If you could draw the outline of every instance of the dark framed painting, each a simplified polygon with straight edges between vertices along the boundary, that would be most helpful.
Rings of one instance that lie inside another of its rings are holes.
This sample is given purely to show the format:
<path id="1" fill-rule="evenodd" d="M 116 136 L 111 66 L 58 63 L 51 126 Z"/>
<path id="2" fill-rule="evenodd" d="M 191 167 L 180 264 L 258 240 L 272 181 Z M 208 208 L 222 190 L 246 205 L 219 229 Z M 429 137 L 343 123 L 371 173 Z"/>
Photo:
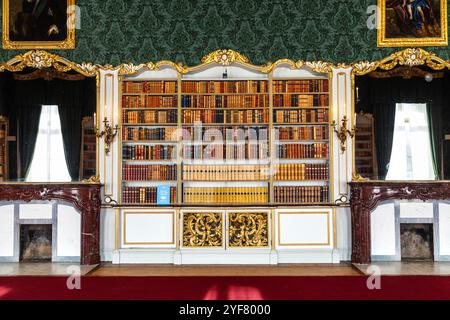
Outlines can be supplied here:
<path id="1" fill-rule="evenodd" d="M 448 46 L 447 4 L 447 0 L 378 0 L 378 38 L 377 43 L 379 47 L 393 47 Z"/>
<path id="2" fill-rule="evenodd" d="M 3 49 L 75 49 L 75 0 L 3 0 L 3 20 L 2 35 Z"/>

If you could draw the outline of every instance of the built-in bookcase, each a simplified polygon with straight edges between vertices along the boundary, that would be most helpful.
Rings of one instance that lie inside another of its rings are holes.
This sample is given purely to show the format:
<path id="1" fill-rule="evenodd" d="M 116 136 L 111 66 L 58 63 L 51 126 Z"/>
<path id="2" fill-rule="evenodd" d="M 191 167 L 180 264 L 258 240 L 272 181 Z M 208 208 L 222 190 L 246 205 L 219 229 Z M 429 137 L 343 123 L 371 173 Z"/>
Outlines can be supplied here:
<path id="1" fill-rule="evenodd" d="M 325 77 L 303 78 L 278 78 L 267 75 L 260 78 L 236 78 L 180 77 L 176 79 L 145 80 L 130 78 L 123 79 L 122 111 L 122 204 L 151 204 L 157 201 L 157 186 L 162 185 L 171 185 L 171 204 L 325 204 L 330 202 L 330 143 L 330 115 L 329 80 Z"/>
<path id="2" fill-rule="evenodd" d="M 91 177 L 96 175 L 96 157 L 97 155 L 96 150 L 97 146 L 96 141 L 96 137 L 94 127 L 94 117 L 84 117 L 81 124 L 82 130 L 82 137 L 80 167 L 80 180 L 87 179 Z"/>
<path id="3" fill-rule="evenodd" d="M 178 140 L 176 134 L 178 123 L 179 100 L 178 93 L 178 79 L 162 79 L 156 80 L 124 81 L 122 89 L 122 203 L 129 204 L 154 204 L 157 200 L 157 186 L 165 185 L 170 187 L 170 203 L 177 203 L 177 182 L 178 178 L 177 157 Z"/>
<path id="4" fill-rule="evenodd" d="M 8 162 L 8 119 L 2 116 L 0 116 L 0 182 L 2 181 L 6 181 L 7 179 L 8 167 L 7 168 Z"/>

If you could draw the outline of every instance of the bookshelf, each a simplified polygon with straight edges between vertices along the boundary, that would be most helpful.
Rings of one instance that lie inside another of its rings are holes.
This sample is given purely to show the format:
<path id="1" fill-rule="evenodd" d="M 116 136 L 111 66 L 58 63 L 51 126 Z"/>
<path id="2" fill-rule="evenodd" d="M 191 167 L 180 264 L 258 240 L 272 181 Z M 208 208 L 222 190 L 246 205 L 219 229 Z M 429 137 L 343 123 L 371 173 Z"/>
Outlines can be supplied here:
<path id="1" fill-rule="evenodd" d="M 275 170 L 273 181 L 273 202 L 277 204 L 289 203 L 308 204 L 330 203 L 330 174 L 329 115 L 329 79 L 323 78 L 300 79 L 273 77 L 273 127 L 277 135 L 273 143 L 272 166 Z"/>
<path id="2" fill-rule="evenodd" d="M 94 121 L 93 117 L 84 117 L 81 124 L 82 128 L 82 139 L 81 150 L 80 173 L 80 180 L 87 179 L 91 177 L 96 175 L 96 150 L 97 146 L 96 143 L 96 139 L 94 127 Z"/>
<path id="3" fill-rule="evenodd" d="M 356 127 L 357 129 L 355 137 L 355 164 L 357 172 L 362 176 L 374 180 L 378 179 L 378 175 L 377 162 L 375 148 L 374 119 L 372 114 L 366 113 L 358 113 L 356 116 Z"/>
<path id="4" fill-rule="evenodd" d="M 8 120 L 6 117 L 0 116 L 0 182 L 5 182 L 8 178 Z"/>
<path id="5" fill-rule="evenodd" d="M 171 204 L 177 205 L 226 204 L 278 205 L 289 204 L 326 204 L 330 202 L 330 150 L 329 81 L 327 77 L 300 78 L 277 78 L 272 73 L 259 77 L 238 78 L 234 77 L 219 78 L 206 75 L 180 76 L 176 79 L 152 79 L 124 78 L 122 84 L 122 205 L 156 204 L 156 188 L 161 185 L 171 185 Z"/>
<path id="6" fill-rule="evenodd" d="M 176 134 L 179 123 L 179 111 L 178 78 L 168 78 L 164 79 L 123 81 L 122 86 L 122 161 L 121 172 L 122 182 L 121 203 L 126 204 L 156 204 L 158 196 L 158 186 L 167 186 L 170 191 L 170 204 L 177 204 L 177 195 L 178 167 L 177 157 L 178 139 Z"/>

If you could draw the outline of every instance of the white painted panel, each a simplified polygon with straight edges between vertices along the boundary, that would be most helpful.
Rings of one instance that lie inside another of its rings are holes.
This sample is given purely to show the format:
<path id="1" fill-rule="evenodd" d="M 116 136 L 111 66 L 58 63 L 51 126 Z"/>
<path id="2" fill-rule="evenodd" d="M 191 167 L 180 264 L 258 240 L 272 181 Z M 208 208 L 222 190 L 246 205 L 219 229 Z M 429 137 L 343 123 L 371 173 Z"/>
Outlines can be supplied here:
<path id="1" fill-rule="evenodd" d="M 388 256 L 396 254 L 396 249 L 395 242 L 396 238 L 395 233 L 395 209 L 394 204 L 385 204 L 377 207 L 375 211 L 371 215 L 371 241 L 372 255 L 386 255 Z"/>
<path id="2" fill-rule="evenodd" d="M 170 212 L 164 213 L 151 212 L 153 213 L 124 213 L 125 226 L 124 245 L 130 245 L 137 244 L 135 245 L 170 244 L 174 243 L 174 225 L 173 213 Z"/>
<path id="3" fill-rule="evenodd" d="M 303 245 L 312 245 L 325 246 L 330 242 L 329 235 L 329 213 L 289 213 L 279 212 L 279 246 L 288 245 L 288 246 Z"/>
<path id="4" fill-rule="evenodd" d="M 405 203 L 400 203 L 400 217 L 403 218 L 433 218 L 433 204 L 431 203 L 417 202 L 409 202 Z"/>
<path id="5" fill-rule="evenodd" d="M 295 69 L 293 70 L 289 65 L 285 64 L 286 65 L 281 65 L 276 68 L 273 73 L 273 77 L 276 78 L 304 78 L 319 77 L 323 77 L 328 75 L 326 74 L 321 74 L 313 72 L 305 68 L 306 69 Z"/>
<path id="6" fill-rule="evenodd" d="M 14 256 L 14 205 L 9 205 L 7 206 L 0 206 L 0 257 L 10 257 Z"/>
<path id="7" fill-rule="evenodd" d="M 70 257 L 80 257 L 80 247 L 81 225 L 81 215 L 77 212 L 75 208 L 68 206 L 62 205 L 58 205 L 57 242 L 57 256 Z"/>
<path id="8" fill-rule="evenodd" d="M 52 205 L 53 204 L 50 203 L 46 204 L 23 204 L 19 206 L 19 215 L 20 219 L 52 219 Z"/>
<path id="9" fill-rule="evenodd" d="M 267 79 L 268 75 L 241 67 L 239 66 L 235 65 L 233 66 L 226 66 L 228 67 L 220 66 L 209 66 L 197 72 L 183 75 L 183 79 L 199 79 L 203 78 L 212 79 L 222 79 L 223 74 L 226 70 L 228 75 L 228 79 L 240 79 L 238 78 L 244 79 L 248 78 L 255 79 Z"/>
<path id="10" fill-rule="evenodd" d="M 124 80 L 131 80 L 156 79 L 154 80 L 161 79 L 175 79 L 175 81 L 178 77 L 178 72 L 175 70 L 171 68 L 167 67 L 161 67 L 161 69 L 157 70 L 151 70 L 144 71 L 137 75 L 130 77 L 128 77 Z"/>
<path id="11" fill-rule="evenodd" d="M 337 249 L 339 250 L 340 256 L 341 261 L 351 261 L 351 212 L 350 208 L 339 208 L 336 209 L 337 243 Z"/>
<path id="12" fill-rule="evenodd" d="M 112 259 L 113 252 L 115 248 L 115 213 L 114 209 L 106 209 L 102 208 L 100 216 L 100 252 L 102 261 L 111 261 Z"/>
<path id="13" fill-rule="evenodd" d="M 440 251 L 439 255 L 450 255 L 450 204 L 439 203 L 439 231 Z"/>

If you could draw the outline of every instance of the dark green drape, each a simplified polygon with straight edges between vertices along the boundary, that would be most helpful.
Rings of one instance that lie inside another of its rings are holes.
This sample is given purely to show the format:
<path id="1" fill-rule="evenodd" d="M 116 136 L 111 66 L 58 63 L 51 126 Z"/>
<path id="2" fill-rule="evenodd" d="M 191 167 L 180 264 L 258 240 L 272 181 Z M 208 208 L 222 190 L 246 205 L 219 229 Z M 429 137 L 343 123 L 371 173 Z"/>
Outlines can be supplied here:
<path id="1" fill-rule="evenodd" d="M 443 133 L 442 124 L 442 111 L 443 109 L 441 105 L 429 104 L 427 107 L 428 125 L 430 136 L 431 143 L 432 157 L 436 179 L 443 179 L 442 174 L 441 158 Z"/>
<path id="2" fill-rule="evenodd" d="M 80 153 L 81 149 L 81 123 L 83 116 L 82 109 L 75 105 L 58 105 L 59 113 L 60 117 L 62 134 L 64 146 L 65 157 L 69 173 L 73 181 L 74 180 L 79 180 Z"/>
<path id="3" fill-rule="evenodd" d="M 443 123 L 448 120 L 444 119 L 442 111 L 450 105 L 450 78 L 447 74 L 444 78 L 436 78 L 429 82 L 422 78 L 405 79 L 397 78 L 378 79 L 367 77 L 360 77 L 356 79 L 356 85 L 359 89 L 360 95 L 360 101 L 355 110 L 374 114 L 375 124 L 377 155 L 379 174 L 379 179 L 384 179 L 387 173 L 391 153 L 395 116 L 396 103 L 426 103 L 428 110 L 429 124 L 432 140 L 432 149 L 434 166 L 438 177 L 440 177 L 441 164 L 442 140 L 444 134 Z"/>
<path id="4" fill-rule="evenodd" d="M 26 177 L 30 168 L 33 157 L 38 133 L 40 117 L 42 108 L 41 106 L 33 104 L 28 105 L 20 105 L 19 107 L 20 109 L 17 116 L 19 124 L 18 133 L 18 141 L 20 148 L 20 166 L 19 179 L 23 181 Z"/>

